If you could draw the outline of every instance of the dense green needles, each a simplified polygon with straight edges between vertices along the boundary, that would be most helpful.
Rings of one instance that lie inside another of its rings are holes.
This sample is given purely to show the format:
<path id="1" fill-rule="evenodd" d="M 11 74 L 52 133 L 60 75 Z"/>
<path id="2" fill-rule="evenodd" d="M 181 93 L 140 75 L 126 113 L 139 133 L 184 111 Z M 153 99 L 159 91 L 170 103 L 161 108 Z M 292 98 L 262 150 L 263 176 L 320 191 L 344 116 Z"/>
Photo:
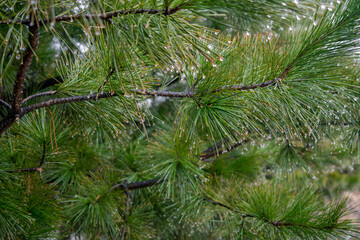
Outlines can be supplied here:
<path id="1" fill-rule="evenodd" d="M 333 1 L 321 0 L 135 0 L 120 1 L 104 0 L 48 0 L 1 0 L 0 5 L 0 239 L 284 239 L 356 239 L 359 235 L 358 221 L 347 219 L 352 210 L 346 197 L 340 196 L 340 191 L 359 184 L 359 155 L 360 137 L 359 106 L 360 0 Z"/>

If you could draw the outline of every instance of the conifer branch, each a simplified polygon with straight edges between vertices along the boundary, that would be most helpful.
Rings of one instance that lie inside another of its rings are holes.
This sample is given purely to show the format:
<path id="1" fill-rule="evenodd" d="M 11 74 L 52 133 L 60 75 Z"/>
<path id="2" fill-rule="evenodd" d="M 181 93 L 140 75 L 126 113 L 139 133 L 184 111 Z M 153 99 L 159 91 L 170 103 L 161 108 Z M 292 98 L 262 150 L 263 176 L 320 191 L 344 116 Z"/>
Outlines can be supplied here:
<path id="1" fill-rule="evenodd" d="M 287 222 L 283 222 L 280 220 L 278 221 L 272 222 L 270 221 L 269 223 L 274 226 L 278 228 L 287 227 L 298 227 L 310 229 L 315 229 L 320 230 L 331 229 L 335 227 L 336 227 L 336 225 L 324 226 L 320 227 L 307 225 L 303 224 L 293 223 Z"/>
<path id="2" fill-rule="evenodd" d="M 151 96 L 158 96 L 178 98 L 191 98 L 193 97 L 193 93 L 191 92 L 183 92 L 165 91 L 160 91 L 146 90 L 142 91 L 140 90 L 135 92 L 140 95 Z"/>
<path id="3" fill-rule="evenodd" d="M 24 83 L 26 76 L 32 62 L 34 55 L 35 52 L 37 48 L 39 40 L 39 26 L 35 24 L 34 26 L 29 27 L 29 41 L 30 45 L 26 48 L 23 59 L 22 63 L 20 65 L 16 75 L 14 87 L 13 92 L 13 97 L 12 110 L 13 114 L 19 114 L 21 109 L 22 96 Z"/>
<path id="4" fill-rule="evenodd" d="M 74 96 L 61 98 L 52 99 L 31 105 L 23 108 L 20 116 L 22 116 L 28 113 L 44 107 L 48 107 L 56 105 L 69 103 L 86 101 L 97 100 L 105 98 L 116 97 L 120 95 L 114 92 L 103 92 L 101 93 L 95 93 L 87 95 Z M 148 96 L 160 96 L 169 97 L 184 98 L 189 96 L 192 94 L 185 92 L 160 91 L 155 91 L 148 90 L 144 91 L 136 91 L 136 94 Z M 31 98 L 38 97 L 33 95 L 27 98 Z"/>
<path id="5" fill-rule="evenodd" d="M 158 14 L 171 15 L 181 10 L 181 7 L 186 4 L 184 3 L 172 8 L 167 10 L 153 9 L 135 9 L 121 10 L 99 14 L 84 14 L 68 15 L 58 16 L 53 19 L 38 19 L 37 23 L 41 26 L 41 25 L 45 25 L 50 23 L 51 22 L 56 22 L 71 21 L 77 19 L 95 19 L 108 20 L 115 17 L 122 15 L 129 15 L 134 14 L 132 15 L 141 14 Z M 3 24 L 23 24 L 28 25 L 32 22 L 29 18 L 24 20 L 12 20 L 0 21 L 0 25 Z"/>
<path id="6" fill-rule="evenodd" d="M 94 94 L 75 96 L 67 97 L 52 99 L 48 100 L 28 106 L 23 108 L 21 113 L 21 117 L 22 116 L 28 113 L 44 107 L 48 107 L 56 105 L 69 103 L 87 101 L 96 100 L 118 96 L 120 96 L 118 94 L 114 93 L 106 92 L 102 92 L 104 93 L 92 93 Z"/>
<path id="7" fill-rule="evenodd" d="M 219 92 L 223 90 L 232 90 L 241 91 L 248 90 L 270 86 L 276 84 L 279 80 L 280 82 L 280 78 L 275 78 L 277 79 L 267 81 L 265 82 L 260 83 L 251 85 L 239 85 L 225 86 L 214 90 L 211 92 Z"/>
<path id="8" fill-rule="evenodd" d="M 108 192 L 112 191 L 113 189 L 128 190 L 132 190 L 150 187 L 159 184 L 163 183 L 167 179 L 156 178 L 152 179 L 138 182 L 134 182 L 130 183 L 126 182 L 116 184 L 110 188 Z M 226 153 L 247 142 L 247 140 L 243 140 L 231 146 L 226 148 L 226 152 L 223 148 L 223 150 L 218 150 L 220 149 L 223 142 L 223 141 L 219 142 L 205 150 L 203 153 L 198 156 L 202 161 L 205 161 L 210 158 Z"/>
<path id="9" fill-rule="evenodd" d="M 327 226 L 320 226 L 322 227 L 295 223 L 288 222 L 284 222 L 280 220 L 276 221 L 267 221 L 270 224 L 279 229 L 281 229 L 283 227 L 299 227 L 309 229 L 323 230 L 327 230 L 332 229 L 336 227 L 336 224 Z M 249 214 L 245 214 L 224 204 L 208 198 L 204 198 L 204 200 L 205 200 L 216 206 L 219 206 L 225 208 L 230 211 L 234 212 L 241 215 L 241 217 L 246 218 L 259 218 L 259 216 L 257 216 Z M 261 218 L 261 220 L 265 220 L 267 219 Z"/>
<path id="10" fill-rule="evenodd" d="M 26 76 L 31 64 L 36 50 L 38 45 L 39 39 L 39 33 L 40 29 L 38 24 L 34 24 L 33 26 L 29 26 L 29 45 L 26 49 L 23 58 L 23 60 L 19 67 L 16 75 L 15 80 L 13 91 L 13 100 L 11 110 L 7 116 L 0 123 L 0 135 L 7 129 L 20 117 L 22 98 L 24 83 Z M 36 18 L 36 15 L 33 16 Z"/>
<path id="11" fill-rule="evenodd" d="M 162 183 L 163 181 L 158 178 L 148 180 L 139 182 L 127 183 L 128 182 L 114 185 L 108 192 L 109 192 L 114 189 L 117 188 L 124 190 L 128 195 L 128 191 L 131 190 L 139 189 L 148 187 L 156 185 Z M 332 229 L 336 227 L 336 225 L 322 226 L 321 227 L 289 222 L 284 222 L 281 220 L 276 221 L 272 221 L 268 220 L 267 222 L 275 227 L 280 229 L 284 227 L 298 227 L 310 229 L 323 230 L 327 230 Z M 253 215 L 249 214 L 246 214 L 230 207 L 230 206 L 226 205 L 222 203 L 209 198 L 204 198 L 204 201 L 206 201 L 212 204 L 212 205 L 219 206 L 240 215 L 244 218 L 261 218 L 258 216 Z M 266 219 L 262 218 L 260 219 L 264 221 L 266 221 Z"/>

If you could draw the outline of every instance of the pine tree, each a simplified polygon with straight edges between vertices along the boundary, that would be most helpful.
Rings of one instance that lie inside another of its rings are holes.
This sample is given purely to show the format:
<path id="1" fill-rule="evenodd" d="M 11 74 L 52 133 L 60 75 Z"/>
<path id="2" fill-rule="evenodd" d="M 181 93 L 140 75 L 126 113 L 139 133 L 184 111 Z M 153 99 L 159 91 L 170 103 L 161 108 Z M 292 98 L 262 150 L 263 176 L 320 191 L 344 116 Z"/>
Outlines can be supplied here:
<path id="1" fill-rule="evenodd" d="M 103 0 L 83 1 L 1 0 L 0 8 L 0 239 L 7 239 L 216 239 L 349 239 L 358 235 L 358 225 L 344 217 L 350 212 L 346 199 L 331 200 L 325 197 L 317 179 L 329 173 L 329 167 L 352 166 L 357 163 L 360 142 L 359 101 L 359 41 L 360 1 L 274 0 L 132 0 L 121 1 Z M 341 149 L 335 155 L 330 143 Z"/>

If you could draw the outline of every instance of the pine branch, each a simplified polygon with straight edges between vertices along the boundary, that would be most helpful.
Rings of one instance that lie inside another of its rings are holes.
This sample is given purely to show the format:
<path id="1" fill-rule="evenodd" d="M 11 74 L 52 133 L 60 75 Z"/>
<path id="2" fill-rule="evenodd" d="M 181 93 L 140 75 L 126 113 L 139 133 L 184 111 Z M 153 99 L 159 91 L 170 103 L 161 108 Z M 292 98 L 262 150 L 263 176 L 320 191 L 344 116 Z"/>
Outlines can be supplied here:
<path id="1" fill-rule="evenodd" d="M 277 82 L 281 80 L 280 78 L 275 78 L 277 79 L 271 80 L 257 84 L 251 85 L 241 85 L 225 86 L 218 89 L 216 89 L 213 91 L 211 92 L 219 92 L 223 90 L 235 90 L 239 91 L 248 90 L 259 88 L 261 88 L 273 85 L 277 83 Z"/>
<path id="2" fill-rule="evenodd" d="M 239 85 L 225 86 L 218 89 L 213 90 L 212 93 L 221 92 L 219 91 L 228 90 L 242 91 L 249 90 L 266 87 L 279 84 L 281 82 L 287 77 L 288 73 L 292 70 L 293 66 L 290 65 L 289 64 L 281 74 L 279 78 L 274 78 L 276 79 L 266 81 L 261 83 L 250 85 Z M 303 79 L 296 79 L 290 80 L 293 82 L 300 82 L 304 80 L 306 78 L 301 78 Z"/>
<path id="3" fill-rule="evenodd" d="M 136 91 L 136 93 L 140 95 L 153 96 L 158 96 L 178 98 L 191 98 L 193 97 L 193 93 L 191 92 L 183 92 L 165 91 L 157 91 L 149 90 L 145 90 L 143 91 Z"/>
<path id="4" fill-rule="evenodd" d="M 37 171 L 41 172 L 42 171 L 42 167 L 45 162 L 46 148 L 46 143 L 44 143 L 43 146 L 42 156 L 41 157 L 40 162 L 38 167 L 28 168 L 16 169 L 10 170 L 5 171 L 7 172 L 30 172 Z"/>
<path id="5" fill-rule="evenodd" d="M 278 228 L 287 227 L 297 227 L 306 228 L 322 230 L 327 229 L 331 229 L 337 226 L 335 225 L 325 226 L 321 227 L 313 226 L 302 224 L 293 223 L 287 222 L 283 222 L 280 220 L 281 221 L 269 222 L 269 223 L 274 226 Z"/>
<path id="6" fill-rule="evenodd" d="M 38 24 L 33 26 L 29 27 L 29 41 L 30 45 L 26 48 L 23 59 L 22 63 L 20 65 L 16 75 L 14 87 L 13 92 L 13 96 L 12 111 L 14 115 L 18 115 L 20 113 L 21 107 L 22 97 L 24 82 L 27 73 L 33 60 L 34 54 L 37 48 L 39 40 L 39 28 Z"/>
<path id="7" fill-rule="evenodd" d="M 52 99 L 21 108 L 19 114 L 15 114 L 12 112 L 1 121 L 0 122 L 0 135 L 13 124 L 19 118 L 30 112 L 34 111 L 41 108 L 57 105 L 76 102 L 89 101 L 119 96 L 117 93 L 104 92 L 102 93 L 95 93 L 88 95 L 73 96 L 69 97 L 60 98 Z M 155 91 L 147 90 L 145 91 L 136 91 L 135 93 L 140 95 L 155 96 L 173 97 L 180 98 L 189 97 L 193 94 L 186 92 L 182 92 L 160 91 Z M 48 92 L 40 93 L 32 95 L 25 99 L 24 102 L 37 97 L 42 96 L 56 94 L 52 91 Z"/>
<path id="8" fill-rule="evenodd" d="M 21 108 L 21 110 L 17 117 L 21 117 L 28 113 L 44 107 L 48 107 L 56 105 L 69 103 L 76 102 L 96 100 L 113 97 L 120 96 L 115 93 L 105 92 L 102 93 L 95 93 L 88 95 L 83 95 L 52 99 Z M 188 92 L 161 91 L 145 90 L 136 90 L 135 93 L 139 95 L 150 96 L 160 96 L 174 98 L 193 98 L 194 94 L 192 91 Z M 283 78 L 285 78 L 287 71 L 284 71 L 281 78 L 269 81 L 263 83 L 245 86 L 237 85 L 222 88 L 214 91 L 214 92 L 218 92 L 222 90 L 228 89 L 233 90 L 246 90 L 269 86 L 275 84 Z M 0 134 L 2 133 L 14 123 L 16 118 L 12 115 L 8 115 L 7 117 L 0 122 Z M 38 93 L 30 96 L 25 99 L 21 103 L 24 104 L 30 100 L 42 96 L 54 95 L 57 91 L 50 91 L 48 92 Z"/>
<path id="9" fill-rule="evenodd" d="M 164 181 L 157 178 L 139 182 L 127 183 L 123 183 L 114 185 L 108 192 L 112 190 L 117 188 L 123 190 L 128 194 L 128 191 L 131 190 L 139 189 L 153 186 L 159 184 L 160 184 Z M 327 230 L 332 229 L 336 227 L 336 225 L 322 226 L 321 227 L 302 224 L 289 222 L 284 222 L 280 220 L 276 221 L 267 221 L 267 222 L 275 227 L 280 229 L 284 227 L 299 227 L 309 229 L 323 230 Z M 262 221 L 267 220 L 258 216 L 243 213 L 229 206 L 222 203 L 209 198 L 204 198 L 204 201 L 206 201 L 212 204 L 212 205 L 219 206 L 235 213 L 241 215 L 242 218 L 260 218 Z"/>
<path id="10" fill-rule="evenodd" d="M 132 190 L 150 187 L 159 184 L 163 183 L 167 179 L 154 178 L 152 179 L 138 182 L 128 183 L 127 182 L 121 183 L 116 184 L 109 189 L 108 192 L 112 191 L 113 189 L 128 190 Z M 226 153 L 247 142 L 247 140 L 243 140 L 243 141 L 237 143 L 231 146 L 226 148 L 226 152 L 225 150 L 219 150 L 219 149 L 223 143 L 223 141 L 219 142 L 205 150 L 203 153 L 198 156 L 202 161 L 206 161 L 210 158 Z M 215 160 L 210 160 L 213 161 Z"/>
<path id="11" fill-rule="evenodd" d="M 26 49 L 23 58 L 23 60 L 19 67 L 16 75 L 15 80 L 13 91 L 13 98 L 12 107 L 10 112 L 0 123 L 0 135 L 7 129 L 20 117 L 22 97 L 25 78 L 32 62 L 34 55 L 38 45 L 39 39 L 39 25 L 35 24 L 35 25 L 29 27 L 29 45 Z"/>
<path id="12" fill-rule="evenodd" d="M 172 8 L 167 10 L 149 9 L 137 9 L 121 10 L 99 14 L 86 14 L 68 15 L 58 16 L 53 19 L 39 19 L 37 22 L 39 26 L 49 24 L 49 22 L 56 22 L 71 21 L 77 19 L 95 19 L 108 20 L 114 17 L 116 17 L 120 15 L 141 14 L 158 14 L 171 15 L 181 10 L 181 7 L 186 4 L 184 3 Z M 22 24 L 29 25 L 31 22 L 30 18 L 25 20 L 13 20 L 1 21 L 0 24 Z"/>
<path id="13" fill-rule="evenodd" d="M 28 113 L 36 110 L 41 108 L 48 107 L 56 105 L 69 103 L 86 101 L 97 100 L 105 98 L 115 97 L 120 95 L 115 93 L 105 92 L 103 93 L 95 93 L 88 95 L 84 95 L 67 97 L 61 98 L 51 99 L 25 107 L 22 109 L 21 116 L 22 116 Z"/>
<path id="14" fill-rule="evenodd" d="M 274 226 L 279 229 L 283 227 L 298 227 L 310 229 L 324 230 L 328 229 L 332 229 L 336 227 L 336 225 L 323 226 L 321 227 L 295 223 L 287 222 L 283 222 L 280 220 L 278 221 L 268 221 L 268 223 Z M 224 204 L 208 198 L 204 198 L 204 200 L 205 200 L 216 206 L 219 206 L 236 213 L 241 215 L 244 218 L 258 218 L 260 217 L 256 216 L 250 214 L 246 214 L 242 213 L 237 210 L 230 207 Z M 266 220 L 262 218 L 260 218 L 263 220 Z"/>

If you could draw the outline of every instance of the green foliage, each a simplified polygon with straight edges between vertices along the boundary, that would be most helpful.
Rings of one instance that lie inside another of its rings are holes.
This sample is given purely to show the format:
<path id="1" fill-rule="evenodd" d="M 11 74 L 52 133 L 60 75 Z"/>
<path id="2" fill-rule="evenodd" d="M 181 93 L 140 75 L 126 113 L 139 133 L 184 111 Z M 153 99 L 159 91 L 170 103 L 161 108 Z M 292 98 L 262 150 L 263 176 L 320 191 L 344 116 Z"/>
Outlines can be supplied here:
<path id="1" fill-rule="evenodd" d="M 10 121 L 13 125 L 0 136 L 0 239 L 59 239 L 76 237 L 90 239 L 325 239 L 355 239 L 360 236 L 354 220 L 345 220 L 349 212 L 346 199 L 335 200 L 343 189 L 350 190 L 358 186 L 359 122 L 359 35 L 360 5 L 358 0 L 333 1 L 259 0 L 167 0 L 123 1 L 101 0 L 94 1 L 54 0 L 50 1 L 4 0 L 0 4 L 0 130 Z M 25 78 L 20 112 L 13 115 L 13 90 L 19 82 L 20 66 L 25 63 L 31 38 L 30 26 L 40 26 L 39 45 Z"/>
<path id="2" fill-rule="evenodd" d="M 95 239 L 105 234 L 115 238 L 119 235 L 119 221 L 122 217 L 117 209 L 118 204 L 123 203 L 121 196 L 112 195 L 108 192 L 109 186 L 100 181 L 101 179 L 94 181 L 85 177 L 83 182 L 78 189 L 78 193 L 64 203 L 67 203 L 66 215 L 68 215 L 72 228 L 76 229 L 75 233 L 85 234 L 88 238 Z"/>
<path id="3" fill-rule="evenodd" d="M 161 188 L 164 188 L 167 197 L 175 197 L 175 190 L 178 190 L 178 194 L 182 200 L 190 193 L 198 190 L 202 182 L 206 181 L 206 175 L 196 155 L 196 151 L 198 142 L 193 142 L 186 140 L 187 136 L 185 135 L 177 137 L 176 132 L 170 130 L 169 133 L 161 132 L 155 133 L 153 142 L 146 150 L 146 156 L 150 157 L 147 163 L 144 167 L 144 171 L 150 173 L 156 173 L 154 177 L 158 178 L 162 181 Z"/>
<path id="4" fill-rule="evenodd" d="M 298 191 L 291 188 L 283 184 L 263 184 L 256 186 L 245 186 L 242 184 L 236 186 L 232 186 L 222 191 L 216 193 L 212 193 L 212 198 L 218 200 L 216 201 L 228 207 L 229 214 L 227 217 L 231 219 L 224 228 L 225 232 L 232 239 L 241 239 L 245 238 L 254 239 L 346 239 L 348 235 L 356 233 L 356 228 L 349 220 L 340 220 L 346 213 L 343 208 L 346 204 L 346 200 L 324 204 L 324 202 L 319 200 L 319 196 L 313 187 L 308 187 Z M 353 233 L 349 232 L 352 228 Z"/>

